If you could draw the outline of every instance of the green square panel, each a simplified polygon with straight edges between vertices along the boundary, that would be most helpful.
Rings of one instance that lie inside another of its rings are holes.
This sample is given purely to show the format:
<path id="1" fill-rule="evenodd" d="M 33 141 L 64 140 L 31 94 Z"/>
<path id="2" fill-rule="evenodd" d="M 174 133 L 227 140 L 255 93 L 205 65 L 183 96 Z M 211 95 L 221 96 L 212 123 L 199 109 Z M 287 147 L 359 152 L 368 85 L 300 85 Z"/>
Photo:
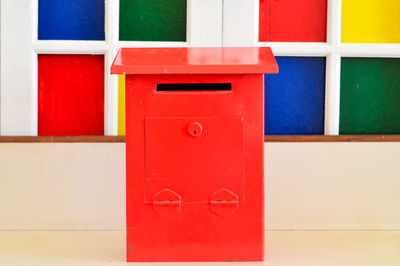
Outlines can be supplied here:
<path id="1" fill-rule="evenodd" d="M 187 5 L 185 0 L 120 0 L 120 41 L 186 41 L 186 11 Z"/>
<path id="2" fill-rule="evenodd" d="M 340 113 L 340 134 L 400 134 L 400 59 L 396 58 L 391 59 L 387 58 L 342 58 L 341 71 Z"/>

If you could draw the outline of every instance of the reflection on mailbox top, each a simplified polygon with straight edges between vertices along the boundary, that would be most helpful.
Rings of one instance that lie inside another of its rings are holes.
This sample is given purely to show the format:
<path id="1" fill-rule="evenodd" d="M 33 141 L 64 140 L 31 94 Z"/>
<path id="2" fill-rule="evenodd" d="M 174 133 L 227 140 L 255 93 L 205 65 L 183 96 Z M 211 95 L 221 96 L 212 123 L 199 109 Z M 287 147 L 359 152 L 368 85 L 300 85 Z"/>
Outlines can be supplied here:
<path id="1" fill-rule="evenodd" d="M 211 48 L 124 48 L 120 49 L 112 65 L 111 70 L 111 74 L 223 74 L 272 73 L 278 73 L 278 66 L 270 48 L 266 47 L 215 47 Z"/>

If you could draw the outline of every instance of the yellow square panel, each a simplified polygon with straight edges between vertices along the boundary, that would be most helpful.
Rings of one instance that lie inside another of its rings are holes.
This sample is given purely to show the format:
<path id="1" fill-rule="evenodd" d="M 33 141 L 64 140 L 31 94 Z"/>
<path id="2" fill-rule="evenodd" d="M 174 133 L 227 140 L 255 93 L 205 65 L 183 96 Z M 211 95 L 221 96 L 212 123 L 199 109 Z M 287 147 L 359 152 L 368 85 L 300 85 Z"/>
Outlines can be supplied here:
<path id="1" fill-rule="evenodd" d="M 400 0 L 342 0 L 342 43 L 400 43 Z"/>
<path id="2" fill-rule="evenodd" d="M 118 102 L 118 135 L 123 136 L 125 136 L 125 75 L 119 75 L 119 90 L 118 95 L 119 93 Z"/>

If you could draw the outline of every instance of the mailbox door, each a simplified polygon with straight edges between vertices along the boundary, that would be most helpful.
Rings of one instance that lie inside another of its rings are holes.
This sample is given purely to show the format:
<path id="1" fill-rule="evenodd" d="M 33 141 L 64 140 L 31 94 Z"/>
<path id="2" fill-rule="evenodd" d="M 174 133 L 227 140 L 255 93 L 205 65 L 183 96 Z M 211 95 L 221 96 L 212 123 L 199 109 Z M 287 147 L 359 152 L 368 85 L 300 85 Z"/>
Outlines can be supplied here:
<path id="1" fill-rule="evenodd" d="M 230 117 L 145 117 L 145 154 L 146 180 L 145 184 L 147 201 L 153 201 L 153 197 L 164 190 L 172 191 L 180 196 L 182 202 L 209 202 L 211 196 L 219 190 L 224 189 L 237 196 L 239 200 L 245 200 L 244 153 L 243 118 L 238 116 Z"/>

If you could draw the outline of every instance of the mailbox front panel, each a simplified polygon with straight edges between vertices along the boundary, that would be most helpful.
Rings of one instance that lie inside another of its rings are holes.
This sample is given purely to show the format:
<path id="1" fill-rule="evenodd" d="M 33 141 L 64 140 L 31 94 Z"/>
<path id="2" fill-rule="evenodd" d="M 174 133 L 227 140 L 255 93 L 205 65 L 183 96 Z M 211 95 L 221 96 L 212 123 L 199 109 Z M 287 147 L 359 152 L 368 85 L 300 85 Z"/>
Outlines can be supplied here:
<path id="1" fill-rule="evenodd" d="M 243 75 L 128 75 L 126 80 L 127 176 L 127 261 L 262 261 L 264 252 L 263 171 L 263 74 Z"/>
<path id="2" fill-rule="evenodd" d="M 245 183 L 244 174 L 244 148 L 243 119 L 239 116 L 234 117 L 145 117 L 145 152 L 146 180 L 145 184 L 146 192 L 146 201 L 153 201 L 153 197 L 165 189 L 173 191 L 180 196 L 182 202 L 209 202 L 210 196 L 222 188 L 230 191 L 237 196 L 240 200 L 244 200 L 245 196 L 244 187 Z"/>

